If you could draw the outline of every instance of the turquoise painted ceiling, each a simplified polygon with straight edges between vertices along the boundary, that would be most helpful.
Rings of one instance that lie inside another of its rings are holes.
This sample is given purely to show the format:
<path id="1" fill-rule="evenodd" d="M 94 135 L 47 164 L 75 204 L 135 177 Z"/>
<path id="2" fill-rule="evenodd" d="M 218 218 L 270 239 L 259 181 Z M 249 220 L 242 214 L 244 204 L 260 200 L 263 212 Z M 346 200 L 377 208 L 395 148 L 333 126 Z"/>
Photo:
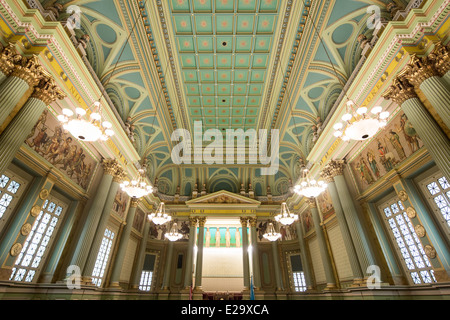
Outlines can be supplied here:
<path id="1" fill-rule="evenodd" d="M 289 180 L 295 181 L 300 172 L 300 165 L 311 149 L 314 126 L 325 119 L 342 90 L 341 82 L 347 82 L 362 54 L 356 39 L 359 34 L 371 35 L 366 22 L 368 17 L 367 6 L 379 5 L 385 15 L 385 1 L 319 0 L 312 1 L 290 0 L 177 0 L 155 1 L 96 0 L 58 1 L 66 7 L 74 3 L 82 9 L 82 31 L 91 37 L 86 50 L 89 62 L 106 89 L 123 122 L 130 121 L 133 125 L 136 149 L 141 156 L 147 158 L 150 164 L 149 176 L 153 181 L 158 177 L 159 191 L 173 195 L 179 186 L 181 195 L 189 195 L 195 184 L 206 184 L 209 192 L 225 187 L 230 191 L 239 192 L 242 183 L 247 189 L 250 182 L 258 195 L 265 195 L 269 185 L 273 194 L 281 194 L 287 191 Z M 192 129 L 194 121 L 202 121 L 204 128 L 280 129 L 280 171 L 276 176 L 262 177 L 256 168 L 242 166 L 182 167 L 172 164 L 170 153 L 173 147 L 170 136 L 175 128 Z M 319 40 L 310 21 L 314 21 L 323 41 Z M 168 47 L 171 53 L 170 64 L 161 63 L 167 60 Z"/>

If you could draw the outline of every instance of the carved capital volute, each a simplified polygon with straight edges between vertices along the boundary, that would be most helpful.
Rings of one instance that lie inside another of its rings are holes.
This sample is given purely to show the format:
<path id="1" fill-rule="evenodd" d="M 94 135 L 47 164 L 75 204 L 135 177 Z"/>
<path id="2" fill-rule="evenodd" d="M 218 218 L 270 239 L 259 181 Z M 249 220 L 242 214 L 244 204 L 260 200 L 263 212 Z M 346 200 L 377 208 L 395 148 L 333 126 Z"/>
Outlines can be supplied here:
<path id="1" fill-rule="evenodd" d="M 197 217 L 198 223 L 199 223 L 199 227 L 204 227 L 204 226 L 206 222 L 206 217 Z"/>
<path id="2" fill-rule="evenodd" d="M 7 76 L 11 74 L 14 68 L 14 58 L 17 54 L 15 48 L 15 46 L 11 43 L 10 43 L 5 47 L 3 47 L 0 42 L 0 71 Z"/>
<path id="3" fill-rule="evenodd" d="M 140 200 L 139 198 L 135 198 L 133 197 L 131 198 L 130 207 L 135 208 L 137 208 L 139 204 Z"/>
<path id="4" fill-rule="evenodd" d="M 444 76 L 449 70 L 450 72 L 450 58 L 449 54 L 450 50 L 448 46 L 443 45 L 442 42 L 437 42 L 433 51 L 429 54 L 428 58 L 433 64 L 436 71 L 439 75 L 440 76 Z"/>
<path id="5" fill-rule="evenodd" d="M 331 178 L 333 178 L 337 176 L 345 174 L 344 173 L 345 165 L 345 161 L 343 160 L 331 160 L 327 165 L 324 170 L 326 170 L 326 171 Z"/>
<path id="6" fill-rule="evenodd" d="M 11 75 L 19 78 L 23 80 L 31 87 L 33 87 L 38 84 L 42 77 L 45 73 L 36 55 L 31 57 L 32 58 L 27 58 L 17 54 L 14 58 L 16 63 L 12 72 Z"/>
<path id="7" fill-rule="evenodd" d="M 189 223 L 190 227 L 195 227 L 197 224 L 197 218 L 195 217 L 189 217 Z"/>
<path id="8" fill-rule="evenodd" d="M 116 160 L 114 159 L 103 159 L 102 163 L 104 171 L 104 174 L 114 176 L 117 171 L 118 167 L 118 164 Z"/>
<path id="9" fill-rule="evenodd" d="M 117 169 L 113 176 L 113 182 L 115 182 L 119 183 L 123 182 L 127 175 L 127 174 L 121 166 L 117 165 Z"/>
<path id="10" fill-rule="evenodd" d="M 42 101 L 46 105 L 50 104 L 56 100 L 61 100 L 65 98 L 66 94 L 60 90 L 59 85 L 58 87 L 52 77 L 45 77 L 40 79 L 33 92 L 32 97 Z"/>
<path id="11" fill-rule="evenodd" d="M 402 74 L 406 77 L 406 78 L 414 87 L 419 88 L 422 83 L 427 79 L 434 76 L 438 76 L 438 74 L 434 67 L 433 63 L 425 57 L 417 57 L 415 54 L 411 56 L 410 62 L 406 66 Z"/>
<path id="12" fill-rule="evenodd" d="M 257 223 L 257 218 L 255 217 L 249 217 L 248 219 L 251 227 L 256 227 Z"/>
<path id="13" fill-rule="evenodd" d="M 305 201 L 307 201 L 309 207 L 312 208 L 317 208 L 317 206 L 316 199 L 314 198 L 309 198 Z"/>
<path id="14" fill-rule="evenodd" d="M 400 106 L 406 101 L 413 98 L 417 98 L 417 95 L 415 91 L 413 86 L 407 81 L 405 77 L 398 76 L 393 80 L 393 84 L 389 88 L 382 96 L 388 100 L 392 100 Z"/>
<path id="15" fill-rule="evenodd" d="M 242 227 L 245 228 L 247 227 L 248 223 L 248 218 L 246 217 L 240 217 L 240 222 Z"/>

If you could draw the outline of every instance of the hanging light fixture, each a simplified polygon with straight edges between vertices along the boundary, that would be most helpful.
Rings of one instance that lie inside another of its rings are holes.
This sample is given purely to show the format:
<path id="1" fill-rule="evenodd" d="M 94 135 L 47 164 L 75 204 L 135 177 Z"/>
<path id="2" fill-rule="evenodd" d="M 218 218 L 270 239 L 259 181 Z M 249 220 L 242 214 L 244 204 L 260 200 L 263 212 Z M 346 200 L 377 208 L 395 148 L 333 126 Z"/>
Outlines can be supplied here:
<path id="1" fill-rule="evenodd" d="M 387 118 L 389 117 L 390 113 L 386 111 L 382 112 L 383 108 L 380 106 L 374 107 L 371 111 L 371 116 L 368 112 L 368 108 L 364 107 L 356 108 L 356 104 L 350 100 L 347 103 L 347 110 L 342 119 L 345 123 L 336 123 L 333 128 L 335 129 L 334 137 L 341 138 L 345 141 L 353 140 L 362 141 L 372 138 L 379 130 L 381 128 L 385 127 L 387 123 Z"/>
<path id="2" fill-rule="evenodd" d="M 167 233 L 165 233 L 165 237 L 169 240 L 171 241 L 175 241 L 180 240 L 183 236 L 182 234 L 178 232 L 177 223 L 173 223 L 173 224 L 169 232 Z"/>
<path id="3" fill-rule="evenodd" d="M 295 222 L 294 221 L 298 220 L 298 215 L 290 213 L 286 203 L 282 203 L 280 213 L 274 217 L 276 221 L 284 225 L 290 225 Z"/>
<path id="4" fill-rule="evenodd" d="M 145 181 L 145 168 L 143 169 L 139 169 L 139 177 L 136 179 L 131 181 L 125 181 L 120 184 L 121 189 L 125 192 L 131 197 L 136 198 L 140 198 L 151 193 L 153 191 L 153 187 Z"/>
<path id="5" fill-rule="evenodd" d="M 87 111 L 84 109 L 79 107 L 75 109 L 75 113 L 71 110 L 66 108 L 62 110 L 62 114 L 57 117 L 60 122 L 63 123 L 63 128 L 71 133 L 78 140 L 89 142 L 94 142 L 99 140 L 104 141 L 108 140 L 114 133 L 111 122 L 106 121 L 102 121 L 102 110 L 100 101 L 96 101 L 91 108 L 88 120 L 86 119 Z"/>
<path id="6" fill-rule="evenodd" d="M 269 223 L 265 233 L 263 235 L 264 238 L 272 242 L 277 241 L 280 237 L 281 239 L 281 233 L 277 232 L 276 231 L 273 225 L 273 223 Z"/>
<path id="7" fill-rule="evenodd" d="M 322 192 L 324 192 L 327 186 L 323 181 L 318 181 L 309 178 L 309 172 L 308 168 L 303 170 L 302 181 L 301 179 L 300 185 L 295 186 L 294 190 L 298 194 L 304 196 L 308 198 L 315 198 L 319 196 Z"/>
<path id="8" fill-rule="evenodd" d="M 167 222 L 171 221 L 171 216 L 167 215 L 165 211 L 165 204 L 162 202 L 161 202 L 156 212 L 155 213 L 151 213 L 148 217 L 151 222 L 152 220 L 155 224 L 160 225 L 164 224 Z"/>

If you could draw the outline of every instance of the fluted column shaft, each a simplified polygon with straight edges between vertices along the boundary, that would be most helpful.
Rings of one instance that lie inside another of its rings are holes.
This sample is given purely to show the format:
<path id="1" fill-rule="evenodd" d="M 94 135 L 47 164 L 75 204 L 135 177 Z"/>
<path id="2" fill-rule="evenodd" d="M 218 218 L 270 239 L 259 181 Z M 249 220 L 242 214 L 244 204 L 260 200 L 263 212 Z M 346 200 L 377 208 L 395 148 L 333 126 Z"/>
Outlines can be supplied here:
<path id="1" fill-rule="evenodd" d="M 322 262 L 325 272 L 326 279 L 327 283 L 327 289 L 332 289 L 336 288 L 336 281 L 334 275 L 333 269 L 330 256 L 327 249 L 328 248 L 326 240 L 321 225 L 319 214 L 317 207 L 316 202 L 314 198 L 308 200 L 314 225 L 316 236 L 318 240 L 321 258 L 322 258 Z"/>
<path id="2" fill-rule="evenodd" d="M 304 273 L 306 286 L 309 291 L 313 288 L 312 274 L 310 266 L 310 262 L 308 258 L 306 247 L 306 245 L 304 237 L 303 228 L 300 221 L 299 221 L 295 224 L 300 248 L 300 252 L 302 263 L 303 271 Z"/>
<path id="3" fill-rule="evenodd" d="M 442 80 L 437 76 L 433 76 L 423 81 L 420 88 L 427 98 L 440 117 L 448 128 L 450 128 L 450 92 Z"/>
<path id="4" fill-rule="evenodd" d="M 281 275 L 280 264 L 279 260 L 278 247 L 278 243 L 277 241 L 273 241 L 272 244 L 272 251 L 274 263 L 275 279 L 276 277 L 277 290 L 283 290 L 283 285 Z"/>
<path id="5" fill-rule="evenodd" d="M 165 290 L 169 290 L 170 284 L 170 273 L 172 264 L 173 248 L 173 243 L 172 241 L 168 241 L 166 258 L 165 269 L 163 277 L 162 289 Z"/>
<path id="6" fill-rule="evenodd" d="M 252 259 L 254 287 L 258 289 L 261 288 L 261 280 L 260 269 L 259 256 L 257 240 L 257 234 L 256 229 L 257 219 L 252 217 L 249 220 L 251 228 L 250 232 L 251 236 L 252 246 Z"/>
<path id="7" fill-rule="evenodd" d="M 193 217 L 189 218 L 190 227 L 188 245 L 186 263 L 186 269 L 185 273 L 184 286 L 185 288 L 189 288 L 192 284 L 192 277 L 193 259 L 193 255 L 195 242 L 196 230 L 197 219 Z"/>
<path id="8" fill-rule="evenodd" d="M 364 275 L 359 264 L 357 253 L 354 246 L 349 228 L 344 213 L 339 197 L 335 182 L 333 180 L 333 176 L 330 174 L 326 174 L 327 187 L 331 197 L 333 206 L 340 229 L 343 239 L 345 247 L 349 260 L 352 271 L 355 284 L 359 283 L 364 279 Z M 328 167 L 325 167 L 323 172 L 327 171 Z"/>
<path id="9" fill-rule="evenodd" d="M 126 219 L 126 223 L 121 235 L 119 244 L 114 263 L 113 262 L 113 267 L 110 280 L 111 286 L 119 286 L 120 277 L 126 252 L 130 238 L 132 227 L 136 212 L 139 201 L 140 200 L 132 197 L 130 206 L 127 215 Z"/>
<path id="10" fill-rule="evenodd" d="M 242 241 L 243 263 L 243 268 L 244 288 L 249 290 L 250 286 L 250 276 L 249 259 L 249 255 L 248 253 L 249 243 L 247 226 L 248 220 L 246 217 L 241 217 L 240 222 L 241 220 L 242 232 Z"/>
<path id="11" fill-rule="evenodd" d="M 85 272 L 92 271 L 85 268 L 89 253 L 101 215 L 103 211 L 108 194 L 112 183 L 113 177 L 117 169 L 117 162 L 114 160 L 103 160 L 104 173 L 99 185 L 96 190 L 97 190 L 89 210 L 76 246 L 72 259 L 71 264 L 80 267 L 84 275 L 89 276 L 92 274 Z"/>
<path id="12" fill-rule="evenodd" d="M 201 289 L 202 279 L 203 256 L 204 232 L 204 226 L 206 221 L 206 217 L 199 217 L 198 220 L 199 226 L 199 230 L 197 246 L 198 249 L 197 254 L 196 270 L 195 283 L 195 288 L 197 289 Z"/>
<path id="13" fill-rule="evenodd" d="M 111 211 L 113 207 L 116 196 L 120 186 L 120 184 L 124 175 L 122 168 L 118 167 L 114 173 L 111 185 L 109 189 L 107 197 L 97 225 L 94 237 L 91 245 L 84 272 L 86 275 L 90 275 L 94 269 L 98 251 L 101 245 L 105 229 L 109 220 Z"/>
<path id="14" fill-rule="evenodd" d="M 150 222 L 148 218 L 143 218 L 145 219 L 144 230 L 143 228 L 142 238 L 140 242 L 138 254 L 134 268 L 133 279 L 131 284 L 131 288 L 135 289 L 139 288 L 140 281 L 144 262 L 145 258 L 147 242 L 149 233 L 150 226 Z"/>
<path id="15" fill-rule="evenodd" d="M 52 79 L 47 78 L 41 80 L 39 87 L 37 87 L 32 95 L 14 118 L 0 135 L 0 173 L 5 171 L 12 161 L 40 116 L 45 109 L 47 105 L 58 99 L 63 99 L 65 96 L 57 87 Z M 0 97 L 0 103 L 3 103 L 1 99 Z"/>

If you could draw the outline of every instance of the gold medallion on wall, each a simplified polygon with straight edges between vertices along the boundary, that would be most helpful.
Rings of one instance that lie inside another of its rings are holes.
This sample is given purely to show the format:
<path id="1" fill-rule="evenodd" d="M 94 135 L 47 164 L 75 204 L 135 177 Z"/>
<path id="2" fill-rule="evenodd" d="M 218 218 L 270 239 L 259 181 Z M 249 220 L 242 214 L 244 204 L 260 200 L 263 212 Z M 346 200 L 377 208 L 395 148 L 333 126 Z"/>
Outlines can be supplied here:
<path id="1" fill-rule="evenodd" d="M 48 198 L 49 194 L 49 191 L 46 189 L 42 189 L 39 195 L 40 199 L 44 200 Z"/>
<path id="2" fill-rule="evenodd" d="M 14 257 L 18 255 L 19 255 L 22 250 L 22 244 L 20 243 L 16 243 L 11 247 L 10 251 L 10 255 Z"/>
<path id="3" fill-rule="evenodd" d="M 426 234 L 425 228 L 421 225 L 416 225 L 415 227 L 415 231 L 417 235 L 421 238 L 423 238 Z"/>
<path id="4" fill-rule="evenodd" d="M 416 217 L 416 210 L 412 207 L 408 207 L 406 211 L 407 215 L 410 219 L 412 219 Z"/>
<path id="5" fill-rule="evenodd" d="M 20 231 L 23 236 L 28 236 L 28 235 L 30 232 L 32 228 L 32 225 L 28 223 L 24 224 L 21 228 L 21 231 Z"/>
<path id="6" fill-rule="evenodd" d="M 427 245 L 424 247 L 425 253 L 430 259 L 432 259 L 436 258 L 436 251 L 434 247 L 430 245 Z"/>
<path id="7" fill-rule="evenodd" d="M 37 217 L 39 214 L 41 210 L 41 207 L 37 205 L 35 207 L 34 205 L 30 212 L 31 216 L 33 217 Z"/>
<path id="8" fill-rule="evenodd" d="M 408 194 L 403 190 L 402 190 L 398 192 L 398 196 L 401 201 L 404 202 L 408 200 Z"/>

